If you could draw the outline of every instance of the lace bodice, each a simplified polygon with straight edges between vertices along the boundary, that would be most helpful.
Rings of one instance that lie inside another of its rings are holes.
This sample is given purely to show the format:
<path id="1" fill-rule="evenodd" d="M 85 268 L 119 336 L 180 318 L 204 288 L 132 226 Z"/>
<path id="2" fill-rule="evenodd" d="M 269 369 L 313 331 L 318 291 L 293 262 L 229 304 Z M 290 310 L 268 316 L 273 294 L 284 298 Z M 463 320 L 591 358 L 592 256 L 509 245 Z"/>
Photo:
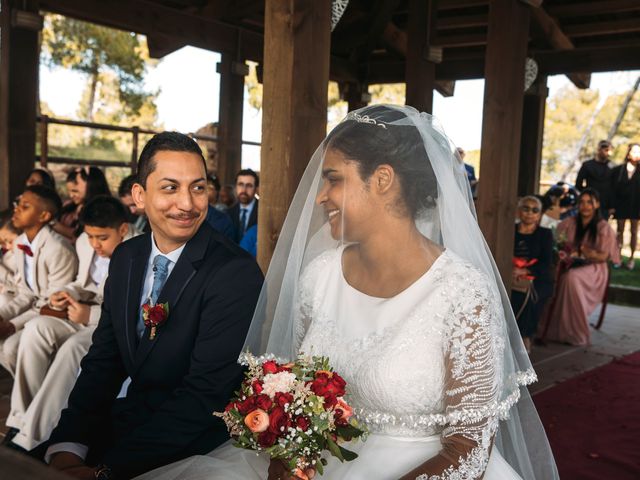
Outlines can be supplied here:
<path id="1" fill-rule="evenodd" d="M 448 250 L 442 253 L 429 270 L 406 290 L 389 299 L 370 297 L 354 289 L 344 279 L 341 262 L 343 248 L 324 252 L 310 263 L 303 274 L 300 291 L 298 334 L 302 340 L 301 350 L 308 354 L 328 356 L 333 367 L 347 380 L 349 400 L 370 431 L 379 434 L 408 437 L 458 434 L 475 441 L 478 447 L 468 459 L 461 459 L 460 467 L 476 473 L 482 472 L 488 458 L 488 450 L 500 418 L 505 416 L 519 394 L 517 386 L 510 396 L 503 393 L 502 360 L 505 343 L 501 305 L 498 295 L 481 272 Z"/>

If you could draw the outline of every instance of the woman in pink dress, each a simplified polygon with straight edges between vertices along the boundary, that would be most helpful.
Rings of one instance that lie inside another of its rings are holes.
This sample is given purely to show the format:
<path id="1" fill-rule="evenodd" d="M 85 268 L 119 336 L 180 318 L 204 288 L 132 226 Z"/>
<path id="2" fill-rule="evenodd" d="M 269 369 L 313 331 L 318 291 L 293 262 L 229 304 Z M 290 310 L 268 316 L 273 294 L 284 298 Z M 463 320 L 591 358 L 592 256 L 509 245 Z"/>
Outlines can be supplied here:
<path id="1" fill-rule="evenodd" d="M 579 196 L 579 215 L 566 219 L 559 224 L 557 230 L 557 238 L 564 241 L 571 252 L 569 261 L 561 262 L 555 300 L 548 318 L 549 323 L 545 338 L 578 346 L 590 345 L 590 333 L 588 317 L 602 300 L 607 285 L 608 271 L 607 261 L 619 262 L 619 253 L 615 233 L 606 220 L 601 217 L 599 212 L 600 204 L 598 192 L 587 187 Z"/>

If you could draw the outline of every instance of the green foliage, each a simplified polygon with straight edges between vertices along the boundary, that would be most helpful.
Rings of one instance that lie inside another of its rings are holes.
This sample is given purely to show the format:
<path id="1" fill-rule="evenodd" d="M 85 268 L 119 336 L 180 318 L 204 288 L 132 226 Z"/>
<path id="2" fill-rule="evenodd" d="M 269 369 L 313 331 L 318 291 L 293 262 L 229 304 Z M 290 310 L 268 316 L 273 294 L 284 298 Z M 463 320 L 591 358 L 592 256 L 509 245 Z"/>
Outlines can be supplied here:
<path id="1" fill-rule="evenodd" d="M 640 288 L 640 269 L 637 265 L 634 270 L 627 270 L 626 268 L 612 269 L 611 272 L 611 279 L 610 283 L 613 285 Z M 629 260 L 629 256 L 622 256 L 622 265 L 626 265 Z"/>
<path id="2" fill-rule="evenodd" d="M 144 91 L 144 78 L 150 62 L 145 41 L 142 37 L 135 34 L 105 27 L 57 15 L 47 15 L 45 22 L 42 45 L 43 60 L 47 65 L 68 68 L 86 74 L 89 80 L 90 95 L 94 95 L 97 83 L 106 81 L 102 76 L 111 73 L 109 80 L 116 84 L 119 101 L 126 110 L 127 115 L 139 115 L 141 109 L 152 95 Z M 85 113 L 85 118 L 93 118 L 90 110 Z M 92 107 L 92 98 L 87 104 Z"/>
<path id="3" fill-rule="evenodd" d="M 612 95 L 603 99 L 597 90 L 580 90 L 568 85 L 547 101 L 544 131 L 543 162 L 541 176 L 542 181 L 558 181 L 565 173 L 567 182 L 573 182 L 581 162 L 594 156 L 598 140 L 607 138 L 608 133 L 614 123 L 627 93 Z M 614 146 L 613 161 L 619 163 L 623 161 L 627 143 L 640 140 L 640 132 L 638 128 L 640 121 L 640 93 L 636 93 L 612 142 Z M 580 147 L 584 135 L 584 144 Z"/>

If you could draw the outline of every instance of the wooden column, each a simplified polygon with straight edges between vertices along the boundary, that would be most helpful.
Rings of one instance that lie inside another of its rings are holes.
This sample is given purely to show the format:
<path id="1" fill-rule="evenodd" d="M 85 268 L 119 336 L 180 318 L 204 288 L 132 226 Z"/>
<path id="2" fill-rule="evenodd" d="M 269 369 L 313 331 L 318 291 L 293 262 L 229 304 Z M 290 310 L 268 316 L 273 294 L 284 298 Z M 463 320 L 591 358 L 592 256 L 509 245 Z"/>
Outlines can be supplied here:
<path id="1" fill-rule="evenodd" d="M 520 152 L 520 161 L 518 175 L 518 196 L 537 194 L 539 189 L 540 173 L 541 168 L 546 101 L 548 90 L 546 83 L 547 79 L 544 75 L 536 81 L 524 95 L 522 128 Z"/>
<path id="2" fill-rule="evenodd" d="M 0 0 L 0 210 L 5 210 L 10 206 L 11 198 L 9 191 L 10 190 L 9 123 L 9 57 L 8 53 L 10 48 L 10 15 L 9 0 Z"/>
<path id="3" fill-rule="evenodd" d="M 258 224 L 258 261 L 262 269 L 266 271 L 290 204 L 300 179 L 314 151 L 326 135 L 327 101 L 329 74 L 331 1 L 327 0 L 265 0 L 265 21 L 263 111 L 260 191 L 261 197 Z"/>
<path id="4" fill-rule="evenodd" d="M 218 72 L 221 76 L 220 83 L 220 92 L 218 138 L 218 176 L 223 184 L 234 183 L 236 173 L 241 169 L 242 151 L 242 138 L 244 95 L 244 77 L 248 72 L 246 64 L 234 60 L 231 55 L 222 54 L 221 61 L 218 65 Z"/>
<path id="5" fill-rule="evenodd" d="M 504 282 L 509 289 L 514 236 L 514 224 L 517 188 L 524 89 L 524 68 L 527 48 L 529 25 L 529 7 L 518 0 L 495 0 L 490 3 L 489 11 L 488 38 L 485 65 L 485 82 L 481 156 L 481 168 L 484 173 L 479 184 L 478 217 L 481 228 L 494 256 Z"/>
<path id="6" fill-rule="evenodd" d="M 409 13 L 405 75 L 406 80 L 406 104 L 414 107 L 420 111 L 432 113 L 433 107 L 433 90 L 435 82 L 435 63 L 433 63 L 433 53 L 431 40 L 435 35 L 437 0 L 409 0 Z"/>
<path id="7" fill-rule="evenodd" d="M 367 106 L 371 98 L 366 85 L 362 85 L 357 83 L 348 83 L 340 85 L 340 87 L 344 100 L 348 102 L 348 111 L 352 111 Z"/>

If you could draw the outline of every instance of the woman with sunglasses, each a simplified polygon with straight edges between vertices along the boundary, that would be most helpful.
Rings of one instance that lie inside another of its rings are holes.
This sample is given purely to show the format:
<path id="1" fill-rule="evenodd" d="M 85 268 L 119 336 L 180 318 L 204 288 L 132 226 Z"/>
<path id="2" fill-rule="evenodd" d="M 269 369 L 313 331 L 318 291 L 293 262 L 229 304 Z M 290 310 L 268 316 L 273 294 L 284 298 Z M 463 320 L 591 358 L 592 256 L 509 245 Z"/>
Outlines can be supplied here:
<path id="1" fill-rule="evenodd" d="M 511 298 L 511 303 L 526 350 L 530 353 L 532 344 L 544 306 L 553 293 L 553 275 L 552 271 L 553 237 L 551 230 L 540 226 L 540 221 L 542 214 L 542 203 L 536 196 L 525 196 L 519 200 L 517 213 L 520 220 L 515 229 L 514 256 L 514 265 Z"/>
<path id="2" fill-rule="evenodd" d="M 588 317 L 602 300 L 607 284 L 608 272 L 607 261 L 619 262 L 619 252 L 615 232 L 600 213 L 600 197 L 598 191 L 586 187 L 578 198 L 579 214 L 560 223 L 557 230 L 557 237 L 563 245 L 562 251 L 569 255 L 560 263 L 556 295 L 549 313 L 545 338 L 578 346 L 585 346 L 590 344 L 590 332 Z"/>

